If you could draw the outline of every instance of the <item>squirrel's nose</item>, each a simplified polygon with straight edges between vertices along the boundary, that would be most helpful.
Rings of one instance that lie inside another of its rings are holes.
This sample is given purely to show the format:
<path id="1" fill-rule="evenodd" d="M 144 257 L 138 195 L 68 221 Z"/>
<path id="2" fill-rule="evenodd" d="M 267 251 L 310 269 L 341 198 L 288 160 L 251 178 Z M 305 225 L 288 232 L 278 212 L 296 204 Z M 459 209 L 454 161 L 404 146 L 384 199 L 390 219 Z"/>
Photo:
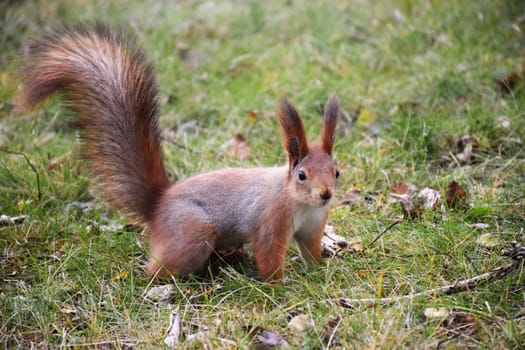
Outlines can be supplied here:
<path id="1" fill-rule="evenodd" d="M 332 193 L 330 191 L 326 190 L 320 194 L 321 199 L 325 200 L 326 201 L 330 199 L 332 195 Z"/>

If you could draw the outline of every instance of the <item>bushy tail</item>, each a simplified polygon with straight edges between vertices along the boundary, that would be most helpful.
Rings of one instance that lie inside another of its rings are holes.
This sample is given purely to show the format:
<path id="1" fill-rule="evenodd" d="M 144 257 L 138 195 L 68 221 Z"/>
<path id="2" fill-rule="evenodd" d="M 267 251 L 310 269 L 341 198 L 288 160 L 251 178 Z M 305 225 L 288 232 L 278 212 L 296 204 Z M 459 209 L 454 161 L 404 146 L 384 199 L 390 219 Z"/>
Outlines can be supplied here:
<path id="1" fill-rule="evenodd" d="M 136 45 L 121 33 L 113 31 L 101 24 L 91 27 L 81 26 L 65 28 L 46 35 L 27 49 L 26 61 L 22 69 L 22 83 L 15 99 L 18 109 L 30 109 L 55 92 L 62 92 L 64 100 L 77 115 L 83 142 L 82 153 L 90 162 L 93 173 L 97 176 L 102 195 L 115 207 L 124 211 L 141 221 L 150 221 L 160 195 L 169 185 L 163 162 L 158 124 L 157 87 L 152 66 L 145 62 L 145 58 Z"/>

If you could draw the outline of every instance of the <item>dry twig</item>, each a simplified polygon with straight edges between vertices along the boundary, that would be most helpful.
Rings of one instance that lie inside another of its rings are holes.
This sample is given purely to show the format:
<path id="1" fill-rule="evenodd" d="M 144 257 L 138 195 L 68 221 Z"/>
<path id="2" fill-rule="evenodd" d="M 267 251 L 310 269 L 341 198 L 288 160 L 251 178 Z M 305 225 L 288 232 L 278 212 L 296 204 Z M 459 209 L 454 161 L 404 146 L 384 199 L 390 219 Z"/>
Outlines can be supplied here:
<path id="1" fill-rule="evenodd" d="M 412 300 L 420 296 L 429 297 L 443 294 L 448 295 L 470 290 L 476 287 L 480 284 L 494 279 L 498 280 L 502 279 L 510 273 L 523 265 L 525 258 L 525 247 L 521 244 L 514 241 L 512 249 L 504 249 L 501 255 L 511 257 L 512 261 L 505 265 L 494 269 L 490 271 L 468 279 L 463 280 L 459 279 L 453 284 L 416 293 L 393 297 L 352 299 L 354 298 L 338 298 L 337 303 L 342 306 L 351 308 L 362 305 L 367 306 L 373 306 L 378 304 L 385 305 L 404 300 Z"/>
<path id="2" fill-rule="evenodd" d="M 402 221 L 403 220 L 396 220 L 386 228 L 374 239 L 373 239 L 367 247 L 367 249 L 371 248 L 372 245 L 378 240 L 387 232 Z"/>

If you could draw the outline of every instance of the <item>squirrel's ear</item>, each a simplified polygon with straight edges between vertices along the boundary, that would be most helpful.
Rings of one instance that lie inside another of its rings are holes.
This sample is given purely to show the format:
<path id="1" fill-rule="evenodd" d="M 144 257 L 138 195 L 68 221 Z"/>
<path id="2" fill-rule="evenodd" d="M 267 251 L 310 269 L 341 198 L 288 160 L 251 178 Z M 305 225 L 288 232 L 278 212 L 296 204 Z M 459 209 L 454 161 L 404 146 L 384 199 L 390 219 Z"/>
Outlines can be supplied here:
<path id="1" fill-rule="evenodd" d="M 324 114 L 323 119 L 323 125 L 321 133 L 321 144 L 323 149 L 330 155 L 332 154 L 332 150 L 334 145 L 335 137 L 335 131 L 337 124 L 337 120 L 339 112 L 339 100 L 337 96 L 333 95 L 328 100 L 325 106 Z"/>
<path id="2" fill-rule="evenodd" d="M 288 154 L 291 168 L 295 167 L 299 161 L 307 155 L 308 151 L 308 146 L 304 126 L 302 121 L 295 107 L 286 98 L 282 98 L 279 103 L 277 109 L 277 113 L 281 129 L 282 144 Z"/>

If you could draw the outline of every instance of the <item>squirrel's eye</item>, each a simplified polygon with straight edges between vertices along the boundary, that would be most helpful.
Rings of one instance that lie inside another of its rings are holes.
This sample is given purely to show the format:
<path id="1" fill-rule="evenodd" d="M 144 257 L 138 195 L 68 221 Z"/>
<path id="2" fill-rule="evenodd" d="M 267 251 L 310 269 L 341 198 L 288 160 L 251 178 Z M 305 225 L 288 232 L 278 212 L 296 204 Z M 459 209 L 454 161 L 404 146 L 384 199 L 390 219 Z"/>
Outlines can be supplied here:
<path id="1" fill-rule="evenodd" d="M 298 174 L 298 177 L 300 181 L 305 181 L 307 177 L 306 176 L 305 172 L 302 170 L 300 170 Z"/>
<path id="2" fill-rule="evenodd" d="M 339 170 L 336 170 L 335 175 L 336 178 L 339 178 L 340 174 Z"/>

